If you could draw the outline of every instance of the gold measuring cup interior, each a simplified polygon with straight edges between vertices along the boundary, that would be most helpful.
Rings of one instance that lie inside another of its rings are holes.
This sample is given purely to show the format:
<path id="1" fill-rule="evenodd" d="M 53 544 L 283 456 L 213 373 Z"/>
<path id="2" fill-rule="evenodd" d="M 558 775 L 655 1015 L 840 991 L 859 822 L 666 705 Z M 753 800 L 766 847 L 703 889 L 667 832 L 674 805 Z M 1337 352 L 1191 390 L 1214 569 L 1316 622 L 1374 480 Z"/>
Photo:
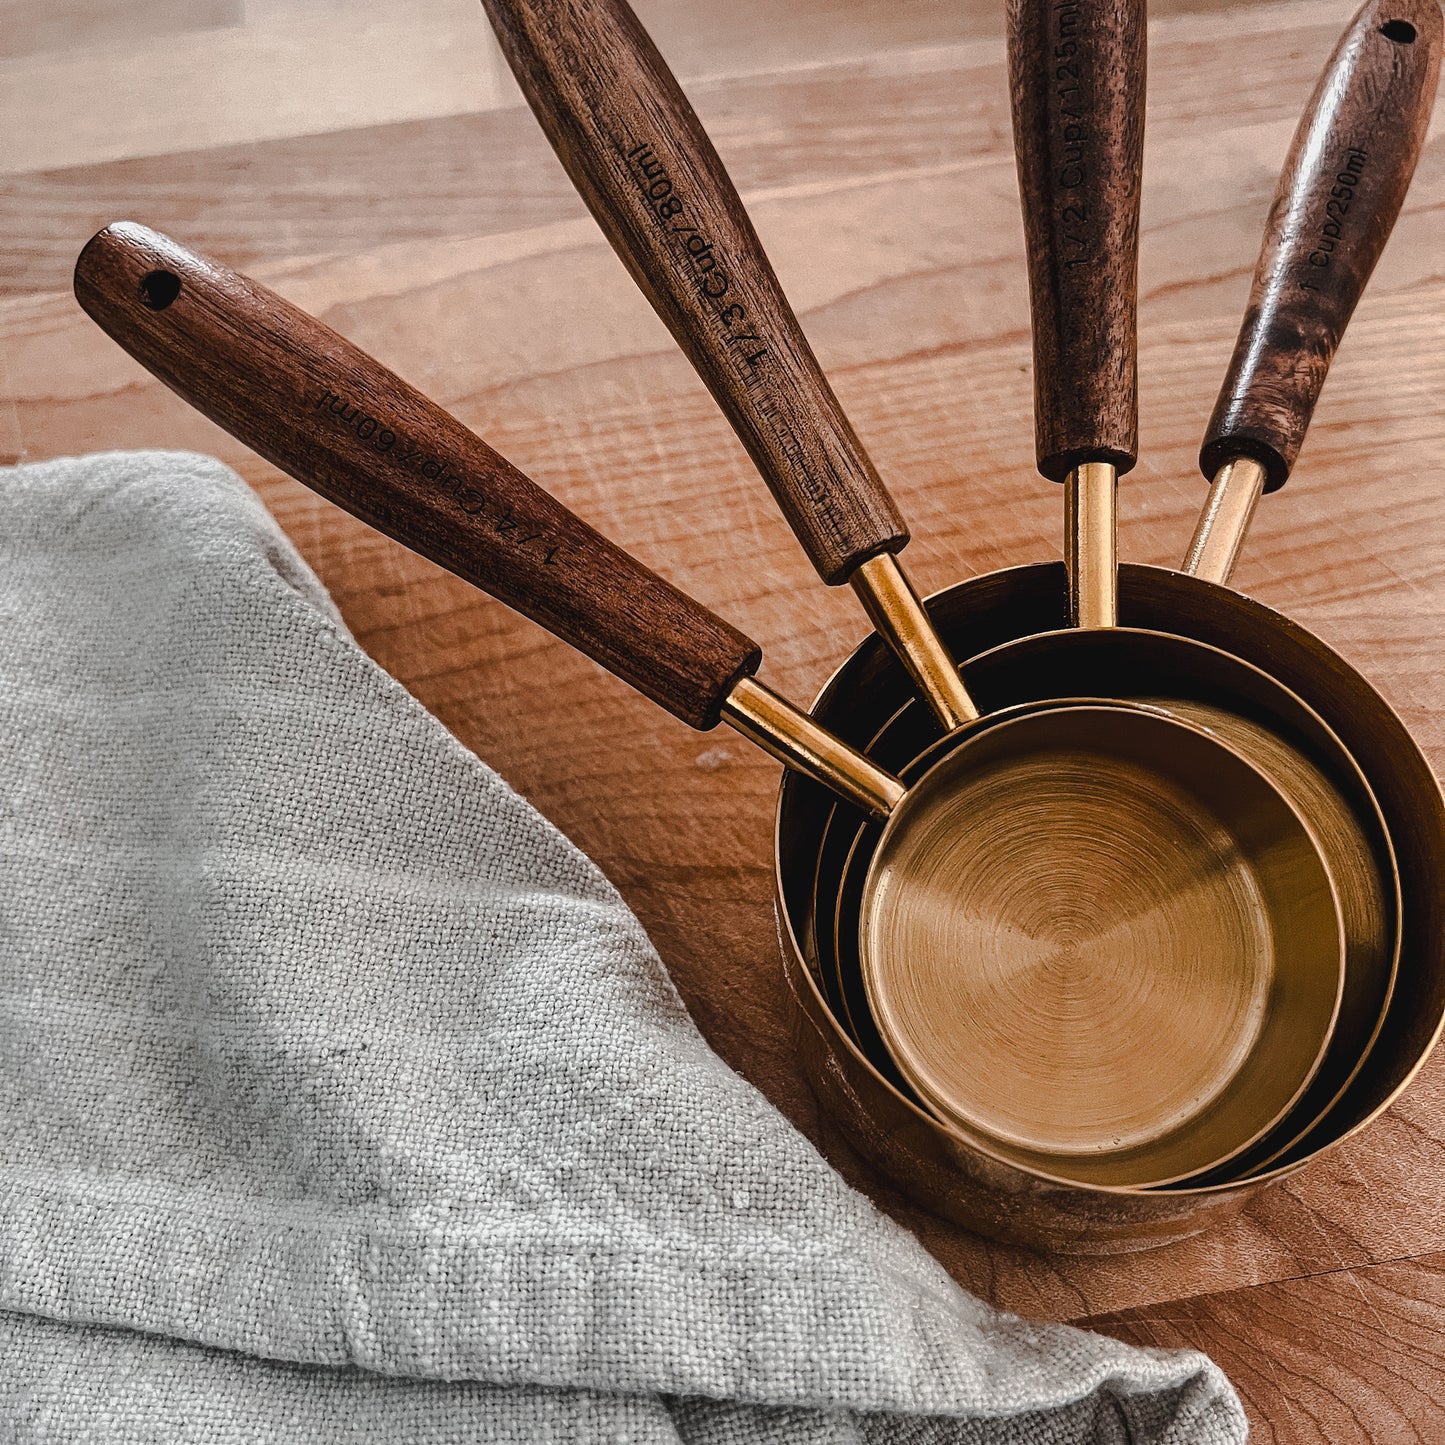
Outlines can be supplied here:
<path id="1" fill-rule="evenodd" d="M 1395 983 L 1399 952 L 1399 886 L 1394 854 L 1379 806 L 1363 774 L 1331 729 L 1297 697 L 1258 669 L 1205 644 L 1139 629 L 1045 633 L 993 649 L 967 664 L 972 684 L 994 707 L 1038 699 L 1048 688 L 1106 684 L 1111 695 L 1143 690 L 1173 715 L 1205 728 L 1246 756 L 1296 807 L 1318 838 L 1340 899 L 1345 932 L 1345 986 L 1338 1024 L 1321 1068 L 1286 1120 L 1230 1163 L 1240 1170 L 1263 1167 L 1329 1111 L 1360 1071 L 1381 1029 Z M 862 982 L 856 938 L 866 868 L 878 829 L 859 830 L 856 819 L 835 813 L 824 823 L 817 846 L 816 877 L 809 938 L 827 1002 L 876 1067 L 904 1088 L 874 1028 Z M 920 763 L 907 760 L 931 735 L 926 721 L 905 701 L 867 742 L 867 751 L 915 778 Z"/>
<path id="2" fill-rule="evenodd" d="M 1322 1068 L 1291 1113 L 1291 1119 L 1228 1163 L 1231 1175 L 1264 1167 L 1281 1154 L 1310 1124 L 1326 1115 L 1361 1071 L 1382 1030 L 1398 972 L 1400 938 L 1398 873 L 1393 849 L 1372 792 L 1354 760 L 1339 745 L 1335 770 L 1361 808 L 1359 817 L 1339 786 L 1308 758 L 1260 724 L 1213 705 L 1173 697 L 1160 703 L 1174 714 L 1209 730 L 1249 757 L 1287 795 L 1314 831 L 1333 878 L 1340 904 L 1345 944 L 1345 978 L 1339 1020 Z"/>
<path id="3" fill-rule="evenodd" d="M 1445 1022 L 1439 878 L 1445 868 L 1445 810 L 1426 764 L 1396 716 L 1363 680 L 1304 630 L 1247 597 L 1162 569 L 1126 564 L 1120 571 L 1124 634 L 1058 631 L 1068 618 L 1064 567 L 1046 563 L 1006 569 L 952 587 L 929 602 L 956 655 L 965 656 L 968 682 L 987 710 L 1085 687 L 1136 698 L 1162 694 L 1215 704 L 1269 732 L 1312 765 L 1349 806 L 1366 838 L 1385 907 L 1379 964 L 1366 972 L 1376 1003 L 1357 1014 L 1379 1038 L 1363 1062 L 1332 1050 L 1310 1091 L 1272 1139 L 1276 1158 L 1249 1171 L 1254 1180 L 1288 1171 L 1375 1117 L 1412 1078 Z M 789 780 L 780 793 L 778 810 L 780 933 L 840 1027 L 837 1048 L 853 1050 L 867 1066 L 857 1079 L 880 1092 L 879 1108 L 920 1107 L 863 1017 L 850 1022 L 843 989 L 864 1004 L 857 960 L 858 859 L 867 847 L 854 850 L 852 877 L 844 870 L 858 829 L 808 783 Z M 879 760 L 900 769 L 938 736 L 921 709 L 899 705 L 907 686 L 870 639 L 839 669 L 814 706 L 816 714 Z M 1157 1191 L 1172 1194 L 1237 1189 L 1241 1176 L 1228 1172 Z M 999 1157 L 989 1143 L 937 1120 L 941 1149 L 951 1136 L 984 1156 Z M 1067 651 L 1054 653 L 1040 634 L 1071 638 Z M 1397 872 L 1391 834 L 1403 840 Z M 1317 1113 L 1337 1093 L 1333 1110 Z"/>
<path id="4" fill-rule="evenodd" d="M 949 752 L 916 783 L 883 832 L 868 870 L 859 926 L 863 976 L 874 1018 L 901 1072 L 936 1113 L 993 1137 L 1002 1149 L 1089 1181 L 1137 1185 L 1188 1173 L 1252 1143 L 1290 1107 L 1319 1067 L 1337 1012 L 1343 978 L 1341 925 L 1333 886 L 1310 829 L 1276 788 L 1242 756 L 1208 733 L 1143 707 L 1072 702 L 1003 717 Z"/>

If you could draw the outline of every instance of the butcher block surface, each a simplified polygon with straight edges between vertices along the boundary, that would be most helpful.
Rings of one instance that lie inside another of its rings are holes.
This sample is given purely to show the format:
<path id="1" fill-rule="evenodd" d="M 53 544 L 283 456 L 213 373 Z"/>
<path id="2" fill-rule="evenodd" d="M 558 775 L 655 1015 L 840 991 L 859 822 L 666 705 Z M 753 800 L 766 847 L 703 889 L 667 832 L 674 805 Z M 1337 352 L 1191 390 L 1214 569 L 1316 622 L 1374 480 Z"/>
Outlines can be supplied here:
<path id="1" fill-rule="evenodd" d="M 908 1226 L 968 1289 L 1021 1314 L 1083 1322 L 1140 1343 L 1208 1349 L 1237 1382 L 1260 1442 L 1441 1442 L 1445 1428 L 1445 1051 L 1383 1120 L 1222 1227 L 1164 1251 L 1099 1259 L 1042 1255 L 984 1241 L 913 1207 L 854 1154 L 819 1112 L 791 1049 L 791 1019 L 773 919 L 771 831 L 779 768 L 726 729 L 695 734 L 522 619 L 280 475 L 154 382 L 81 314 L 67 288 L 75 254 L 106 221 L 135 218 L 254 275 L 343 333 L 445 406 L 591 522 L 760 641 L 770 684 L 809 700 L 866 629 L 854 596 L 820 585 L 719 413 L 573 193 L 531 115 L 501 81 L 489 108 L 433 115 L 239 140 L 0 174 L 0 458 L 12 462 L 115 447 L 192 448 L 222 457 L 257 489 L 331 592 L 361 646 L 602 865 L 645 924 L 705 1036 L 858 1186 Z M 1001 32 L 982 22 L 932 30 L 902 5 L 894 44 L 868 32 L 850 53 L 811 56 L 796 35 L 773 51 L 754 37 L 731 68 L 700 53 L 683 75 L 844 406 L 912 526 L 909 571 L 924 591 L 1009 564 L 1060 555 L 1062 491 L 1035 474 L 1026 281 Z M 1235 585 L 1311 627 L 1380 687 L 1440 772 L 1445 756 L 1445 127 L 1437 117 L 1400 221 L 1339 353 L 1290 485 L 1262 503 Z M 1195 457 L 1238 327 L 1278 166 L 1319 69 L 1354 6 L 1332 0 L 1165 10 L 1151 27 L 1140 294 L 1140 464 L 1120 485 L 1122 557 L 1177 565 L 1205 491 Z M 496 60 L 478 14 L 475 63 L 491 75 Z M 473 57 L 457 43 L 434 62 L 465 69 Z M 0 83 L 36 57 L 0 55 Z M 234 17 L 219 3 L 206 22 L 221 35 Z M 152 2 L 154 27 L 183 23 Z"/>

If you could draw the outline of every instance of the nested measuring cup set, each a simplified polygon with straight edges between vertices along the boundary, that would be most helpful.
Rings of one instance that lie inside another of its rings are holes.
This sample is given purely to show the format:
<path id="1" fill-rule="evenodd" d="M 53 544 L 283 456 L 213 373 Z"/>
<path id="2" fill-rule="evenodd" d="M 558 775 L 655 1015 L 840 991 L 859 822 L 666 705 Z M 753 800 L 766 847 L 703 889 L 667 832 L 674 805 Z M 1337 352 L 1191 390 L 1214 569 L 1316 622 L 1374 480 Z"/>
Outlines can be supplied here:
<path id="1" fill-rule="evenodd" d="M 1316 637 L 1226 585 L 1256 502 L 1288 479 L 1333 354 L 1402 203 L 1422 143 L 1438 77 L 1442 22 L 1436 0 L 1369 0 L 1339 40 L 1296 133 L 1269 219 L 1244 325 L 1200 455 L 1211 488 L 1181 570 L 1117 565 L 1115 491 L 1137 454 L 1135 315 L 1145 71 L 1143 0 L 1008 5 L 1010 78 L 1032 302 L 1038 470 L 1063 488 L 1066 558 L 976 577 L 922 603 L 897 561 L 909 532 L 816 362 L 716 152 L 667 67 L 623 0 L 483 0 L 515 74 L 579 193 L 728 416 L 825 584 L 850 583 L 875 627 L 806 712 L 757 681 L 759 647 L 601 536 L 441 409 L 333 332 L 256 283 L 131 222 L 107 227 L 76 264 L 76 297 L 106 331 L 179 394 L 299 481 L 538 621 L 698 729 L 728 722 L 786 764 L 777 818 L 778 916 L 802 1056 L 816 1090 L 862 1150 L 916 1197 L 953 1219 L 998 1235 L 1073 1248 L 1130 1248 L 1187 1234 L 1376 1118 L 1418 1070 L 1445 1021 L 1445 807 L 1425 759 L 1379 693 Z"/>

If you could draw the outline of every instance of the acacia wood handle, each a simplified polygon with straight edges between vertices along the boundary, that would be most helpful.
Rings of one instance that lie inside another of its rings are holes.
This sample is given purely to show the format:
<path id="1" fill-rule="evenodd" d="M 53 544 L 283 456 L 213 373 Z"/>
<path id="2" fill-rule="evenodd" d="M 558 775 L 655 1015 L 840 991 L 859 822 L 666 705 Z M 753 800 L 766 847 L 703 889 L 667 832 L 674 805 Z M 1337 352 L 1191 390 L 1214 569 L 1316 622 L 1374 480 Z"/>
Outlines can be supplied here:
<path id="1" fill-rule="evenodd" d="M 1082 462 L 1111 462 L 1122 475 L 1134 465 L 1137 454 L 1137 274 L 1146 74 L 1146 8 L 1144 0 L 1073 0 L 1065 5 L 1041 0 L 1008 0 L 1008 47 L 1014 133 L 1028 260 L 1033 329 L 1037 466 L 1042 475 L 1058 482 Z"/>
<path id="2" fill-rule="evenodd" d="M 534 619 L 694 727 L 707 729 L 717 723 L 721 704 L 739 678 L 756 671 L 761 653 L 748 638 L 619 549 L 551 497 L 445 411 L 319 321 L 248 278 L 188 251 L 155 231 L 124 221 L 105 228 L 86 245 L 75 267 L 75 293 L 82 307 L 113 339 L 185 400 L 280 468 L 376 528 Z"/>
<path id="3" fill-rule="evenodd" d="M 1339 341 L 1394 225 L 1419 156 L 1434 100 L 1440 61 L 1442 21 L 1438 0 L 1369 0 L 1352 20 L 1327 63 L 1294 136 L 1273 201 L 1241 331 L 1201 449 L 1200 467 L 1209 479 L 1228 461 L 1247 456 L 1264 465 L 1267 490 L 1276 490 L 1288 480 Z"/>
<path id="4" fill-rule="evenodd" d="M 900 550 L 909 538 L 903 520 L 834 396 L 791 309 L 727 172 L 679 85 L 625 0 L 482 0 L 511 67 L 562 163 L 603 230 L 728 417 L 825 583 L 838 584 L 872 555 Z"/>

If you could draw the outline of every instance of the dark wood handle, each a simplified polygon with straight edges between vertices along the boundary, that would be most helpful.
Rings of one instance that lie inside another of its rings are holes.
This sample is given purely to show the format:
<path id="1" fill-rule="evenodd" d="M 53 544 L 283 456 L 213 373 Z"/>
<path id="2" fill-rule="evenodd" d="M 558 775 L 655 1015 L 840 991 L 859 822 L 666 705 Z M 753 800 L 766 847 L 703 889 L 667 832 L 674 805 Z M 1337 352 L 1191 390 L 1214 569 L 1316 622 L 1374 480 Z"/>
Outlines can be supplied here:
<path id="1" fill-rule="evenodd" d="M 1369 0 L 1353 19 L 1327 63 L 1294 136 L 1274 198 L 1243 324 L 1200 454 L 1201 469 L 1209 479 L 1229 460 L 1250 456 L 1266 468 L 1266 490 L 1276 490 L 1288 480 L 1339 341 L 1388 238 L 1417 163 L 1433 104 L 1440 61 L 1442 22 L 1438 0 Z"/>
<path id="2" fill-rule="evenodd" d="M 190 252 L 163 236 L 133 223 L 117 223 L 96 234 L 78 258 L 73 285 L 81 306 L 116 341 L 185 400 L 279 467 L 376 528 L 517 609 L 588 655 L 694 727 L 706 729 L 718 722 L 720 705 L 738 679 L 757 670 L 761 653 L 749 639 L 613 545 L 551 497 L 442 409 L 332 330 L 250 279 Z"/>
<path id="3" fill-rule="evenodd" d="M 728 417 L 825 583 L 836 584 L 874 554 L 899 551 L 909 537 L 903 521 L 826 381 L 778 282 L 727 172 L 679 85 L 625 0 L 482 0 L 514 73 L 570 177 L 609 239 Z"/>
<path id="4" fill-rule="evenodd" d="M 1112 462 L 1122 475 L 1134 465 L 1137 454 L 1137 269 L 1145 98 L 1146 18 L 1144 0 L 1073 0 L 1069 4 L 1008 0 L 1008 46 L 1014 132 L 1027 247 L 1033 326 L 1037 466 L 1043 475 L 1059 482 L 1083 462 Z"/>

